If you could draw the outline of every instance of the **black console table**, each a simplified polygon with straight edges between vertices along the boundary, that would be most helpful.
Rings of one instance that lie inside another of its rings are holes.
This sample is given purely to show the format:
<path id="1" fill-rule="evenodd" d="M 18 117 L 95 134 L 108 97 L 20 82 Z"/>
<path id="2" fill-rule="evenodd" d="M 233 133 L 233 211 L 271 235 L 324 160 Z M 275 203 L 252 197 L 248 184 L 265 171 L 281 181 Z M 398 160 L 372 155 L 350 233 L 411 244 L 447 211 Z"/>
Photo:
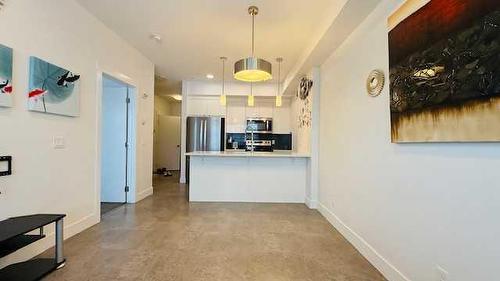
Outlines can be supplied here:
<path id="1" fill-rule="evenodd" d="M 10 265 L 0 270 L 0 280 L 5 281 L 27 281 L 38 280 L 45 276 L 56 269 L 63 266 L 65 261 L 63 254 L 63 219 L 66 215 L 48 214 L 33 215 L 10 218 L 0 222 L 0 258 L 8 255 L 20 249 L 45 237 L 44 231 L 44 227 L 55 222 L 55 258 L 38 258 Z M 39 234 L 26 234 L 38 229 Z"/>

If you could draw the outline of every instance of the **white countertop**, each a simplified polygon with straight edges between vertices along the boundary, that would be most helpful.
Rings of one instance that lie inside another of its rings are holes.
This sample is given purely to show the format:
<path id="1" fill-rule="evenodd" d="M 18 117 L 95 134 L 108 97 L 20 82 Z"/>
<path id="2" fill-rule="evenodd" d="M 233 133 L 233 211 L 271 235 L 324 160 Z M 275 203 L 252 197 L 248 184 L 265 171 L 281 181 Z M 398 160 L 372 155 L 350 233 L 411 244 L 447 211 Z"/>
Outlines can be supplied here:
<path id="1" fill-rule="evenodd" d="M 308 158 L 311 156 L 307 154 L 285 151 L 263 152 L 255 152 L 237 151 L 239 150 L 233 151 L 230 150 L 226 151 L 203 151 L 186 153 L 187 156 L 206 157 L 251 157 L 274 158 Z"/>

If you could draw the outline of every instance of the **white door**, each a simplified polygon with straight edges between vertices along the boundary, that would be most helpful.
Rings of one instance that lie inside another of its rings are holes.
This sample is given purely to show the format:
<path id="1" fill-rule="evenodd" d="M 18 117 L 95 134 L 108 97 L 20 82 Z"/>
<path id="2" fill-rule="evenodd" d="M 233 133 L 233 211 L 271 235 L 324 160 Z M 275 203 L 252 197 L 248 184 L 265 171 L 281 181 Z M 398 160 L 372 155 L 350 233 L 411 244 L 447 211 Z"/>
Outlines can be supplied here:
<path id="1" fill-rule="evenodd" d="M 103 89 L 102 108 L 102 128 L 101 181 L 101 202 L 125 202 L 126 172 L 126 149 L 125 145 L 127 138 L 127 86 L 124 87 L 106 87 Z"/>
<path id="2" fill-rule="evenodd" d="M 180 127 L 181 119 L 177 116 L 173 116 L 159 115 L 158 122 L 157 142 L 158 152 L 157 156 L 158 162 L 158 167 L 162 168 L 166 168 L 168 170 L 180 170 L 180 141 L 181 143 Z"/>

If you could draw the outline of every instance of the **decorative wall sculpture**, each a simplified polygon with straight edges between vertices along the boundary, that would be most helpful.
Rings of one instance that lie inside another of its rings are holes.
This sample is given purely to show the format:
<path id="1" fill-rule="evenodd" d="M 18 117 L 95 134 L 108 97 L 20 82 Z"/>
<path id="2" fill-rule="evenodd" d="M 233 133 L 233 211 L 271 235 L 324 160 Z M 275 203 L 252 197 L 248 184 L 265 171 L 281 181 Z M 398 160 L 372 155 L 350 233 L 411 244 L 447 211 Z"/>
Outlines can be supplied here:
<path id="1" fill-rule="evenodd" d="M 385 77 L 384 73 L 380 70 L 375 70 L 371 71 L 367 79 L 366 84 L 367 91 L 369 96 L 374 97 L 376 97 L 380 95 L 384 87 L 385 81 Z"/>
<path id="2" fill-rule="evenodd" d="M 307 128 L 311 127 L 312 113 L 311 102 L 310 91 L 313 85 L 313 81 L 307 78 L 308 77 L 303 77 L 300 81 L 299 88 L 297 92 L 297 97 L 302 101 L 300 104 L 301 106 L 299 110 L 298 128 Z"/>
<path id="3" fill-rule="evenodd" d="M 10 48 L 0 44 L 0 106 L 8 107 L 12 106 L 12 96 L 13 92 L 12 81 L 13 53 L 13 50 Z"/>
<path id="4" fill-rule="evenodd" d="M 79 84 L 80 76 L 75 74 L 70 71 L 47 62 L 35 57 L 30 57 L 29 87 L 28 98 L 29 110 L 68 116 L 79 116 Z"/>
<path id="5" fill-rule="evenodd" d="M 396 17 L 392 15 L 388 25 L 395 27 L 389 32 L 390 66 L 390 97 L 392 136 L 392 142 L 463 142 L 500 141 L 500 0 L 432 0 L 412 14 L 399 22 L 390 22 Z M 411 0 L 407 2 L 417 2 L 420 0 Z M 404 7 L 395 13 L 401 13 Z"/>

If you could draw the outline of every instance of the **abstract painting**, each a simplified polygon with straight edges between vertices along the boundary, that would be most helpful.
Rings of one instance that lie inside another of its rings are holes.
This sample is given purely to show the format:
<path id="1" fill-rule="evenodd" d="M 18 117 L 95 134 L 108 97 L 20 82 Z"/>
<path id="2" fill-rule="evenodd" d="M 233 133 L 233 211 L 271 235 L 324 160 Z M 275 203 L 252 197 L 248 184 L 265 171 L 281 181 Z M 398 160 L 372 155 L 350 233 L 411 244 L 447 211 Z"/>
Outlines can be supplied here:
<path id="1" fill-rule="evenodd" d="M 393 142 L 483 142 L 500 141 L 500 0 L 433 0 L 429 1 L 417 0 L 408 0 L 389 20 L 390 109 L 391 113 L 391 133 Z M 408 8 L 412 5 L 417 7 L 412 10 Z"/>
<path id="2" fill-rule="evenodd" d="M 70 71 L 47 62 L 35 57 L 30 57 L 29 78 L 29 85 L 28 100 L 29 110 L 60 115 L 71 116 L 79 116 L 79 86 L 80 76 Z"/>
<path id="3" fill-rule="evenodd" d="M 13 51 L 11 48 L 1 45 L 0 46 L 0 106 L 7 107 L 12 106 L 12 93 L 13 89 L 12 84 L 12 78 L 13 56 Z"/>

